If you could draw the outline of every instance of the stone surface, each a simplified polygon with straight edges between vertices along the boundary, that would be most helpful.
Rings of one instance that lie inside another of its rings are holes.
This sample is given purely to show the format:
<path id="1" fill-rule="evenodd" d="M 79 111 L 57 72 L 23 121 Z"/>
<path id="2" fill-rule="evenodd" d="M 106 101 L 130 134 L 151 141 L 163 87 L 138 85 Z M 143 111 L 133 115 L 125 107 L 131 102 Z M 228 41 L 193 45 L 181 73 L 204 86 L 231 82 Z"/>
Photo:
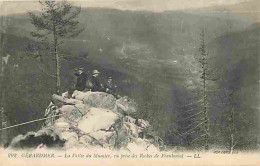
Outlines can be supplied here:
<path id="1" fill-rule="evenodd" d="M 124 119 L 124 122 L 136 123 L 136 119 L 133 118 L 129 116 L 126 116 L 122 119 Z"/>
<path id="2" fill-rule="evenodd" d="M 138 130 L 137 126 L 133 123 L 128 122 L 124 122 L 123 127 L 126 129 L 127 133 L 128 133 L 134 137 L 134 138 L 138 138 Z"/>
<path id="3" fill-rule="evenodd" d="M 60 138 L 65 140 L 74 139 L 78 140 L 78 136 L 76 132 L 72 132 L 67 131 L 63 132 L 62 132 L 59 134 Z"/>
<path id="4" fill-rule="evenodd" d="M 59 131 L 68 131 L 70 126 L 70 124 L 66 122 L 56 122 L 54 125 L 55 129 L 57 129 Z"/>
<path id="5" fill-rule="evenodd" d="M 89 136 L 88 135 L 84 135 L 80 137 L 79 141 L 85 144 L 87 144 L 88 142 L 88 144 L 92 142 L 93 139 Z"/>
<path id="6" fill-rule="evenodd" d="M 84 95 L 83 99 L 82 99 L 84 104 L 88 105 L 90 107 L 103 108 L 113 110 L 115 106 L 116 99 L 115 98 L 113 95 L 102 92 L 86 92 Z"/>
<path id="7" fill-rule="evenodd" d="M 71 122 L 77 122 L 79 119 L 80 118 L 83 116 L 83 110 L 79 110 L 81 109 L 79 108 L 75 105 L 64 105 L 58 109 L 61 114 L 63 114 L 60 116 L 67 120 Z M 80 103 L 79 105 L 81 105 Z"/>
<path id="8" fill-rule="evenodd" d="M 139 138 L 138 138 L 133 141 L 135 142 L 128 143 L 127 147 L 126 147 L 129 151 L 133 153 L 136 152 L 140 152 L 147 151 L 147 147 L 148 148 L 150 144 L 148 140 L 143 139 Z"/>
<path id="9" fill-rule="evenodd" d="M 143 128 L 147 128 L 151 126 L 148 121 L 142 119 L 138 119 L 137 124 L 138 126 Z"/>
<path id="10" fill-rule="evenodd" d="M 104 129 L 104 130 L 108 128 L 113 124 L 114 124 L 117 119 L 118 119 L 118 115 L 110 110 L 106 109 L 98 108 L 90 108 L 89 112 L 78 122 L 78 128 L 84 132 L 87 133 L 91 133 L 99 130 Z"/>
<path id="11" fill-rule="evenodd" d="M 94 138 L 98 141 L 103 144 L 107 142 L 109 139 L 110 138 L 111 138 L 114 133 L 115 132 L 109 132 L 98 130 L 100 131 L 96 131 L 89 134 L 90 136 Z"/>
<path id="12" fill-rule="evenodd" d="M 86 93 L 79 91 L 77 91 L 77 90 L 73 92 L 72 97 L 72 98 L 83 101 L 84 97 L 90 95 L 88 94 L 92 92 L 84 92 Z"/>
<path id="13" fill-rule="evenodd" d="M 54 110 L 50 110 L 48 116 L 60 114 L 60 116 L 50 119 L 51 123 L 45 126 L 45 128 L 36 132 L 29 132 L 25 135 L 21 135 L 14 138 L 11 144 L 15 147 L 19 147 L 21 143 L 31 144 L 30 139 L 32 135 L 36 141 L 35 148 L 44 147 L 47 143 L 42 140 L 45 136 L 56 139 L 57 138 L 59 144 L 65 149 L 74 148 L 105 148 L 110 149 L 119 148 L 124 148 L 131 152 L 146 151 L 150 151 L 154 152 L 158 150 L 152 143 L 150 140 L 140 138 L 144 130 L 151 128 L 151 126 L 148 121 L 141 119 L 136 119 L 130 116 L 137 112 L 137 104 L 128 97 L 123 97 L 116 100 L 114 96 L 103 92 L 88 92 L 74 91 L 71 98 L 67 98 L 69 97 L 67 92 L 63 93 L 62 96 L 57 95 L 53 95 L 54 104 L 55 104 Z"/>
<path id="14" fill-rule="evenodd" d="M 125 96 L 126 97 L 119 98 L 121 99 L 116 100 L 116 107 L 118 112 L 123 113 L 127 115 L 129 115 L 134 114 L 137 110 L 137 105 L 134 101 L 129 98 Z"/>
<path id="15" fill-rule="evenodd" d="M 78 140 L 74 137 L 71 137 L 67 140 L 66 141 L 64 147 L 67 149 L 77 147 L 79 143 L 78 144 Z"/>

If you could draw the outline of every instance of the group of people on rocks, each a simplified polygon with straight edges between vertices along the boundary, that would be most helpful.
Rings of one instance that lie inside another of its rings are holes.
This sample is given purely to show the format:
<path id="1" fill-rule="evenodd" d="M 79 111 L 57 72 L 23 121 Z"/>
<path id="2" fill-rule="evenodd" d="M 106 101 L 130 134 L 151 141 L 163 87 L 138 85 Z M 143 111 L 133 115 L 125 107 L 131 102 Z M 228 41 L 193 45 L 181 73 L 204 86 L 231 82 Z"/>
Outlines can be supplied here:
<path id="1" fill-rule="evenodd" d="M 92 76 L 90 77 L 89 78 L 85 72 L 83 67 L 80 67 L 75 69 L 75 73 L 74 74 L 77 78 L 77 80 L 75 86 L 70 88 L 68 92 L 70 98 L 75 90 L 82 91 L 102 92 L 105 92 L 111 94 L 117 98 L 121 97 L 117 94 L 117 86 L 114 84 L 112 76 L 107 76 L 106 81 L 103 83 L 100 78 L 100 72 L 97 70 L 96 69 L 92 71 Z"/>

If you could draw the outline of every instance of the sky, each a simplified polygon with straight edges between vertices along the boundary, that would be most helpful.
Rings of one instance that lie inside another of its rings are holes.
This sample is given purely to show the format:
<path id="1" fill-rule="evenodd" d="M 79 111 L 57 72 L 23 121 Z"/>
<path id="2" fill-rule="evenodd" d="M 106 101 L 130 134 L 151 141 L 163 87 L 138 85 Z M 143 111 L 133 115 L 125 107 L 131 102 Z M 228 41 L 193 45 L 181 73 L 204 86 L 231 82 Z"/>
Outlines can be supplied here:
<path id="1" fill-rule="evenodd" d="M 79 0 L 71 0 L 73 4 L 78 5 L 84 7 L 94 7 L 109 8 L 113 8 L 123 10 L 145 10 L 157 12 L 169 10 L 176 10 L 193 9 L 210 7 L 215 6 L 224 6 L 236 4 L 248 1 L 250 0 Z M 25 13 L 29 10 L 40 10 L 40 6 L 37 0 L 31 0 L 27 1 L 19 0 L 14 1 L 12 0 L 0 0 L 0 4 L 1 8 L 0 13 L 2 15 L 14 14 Z"/>

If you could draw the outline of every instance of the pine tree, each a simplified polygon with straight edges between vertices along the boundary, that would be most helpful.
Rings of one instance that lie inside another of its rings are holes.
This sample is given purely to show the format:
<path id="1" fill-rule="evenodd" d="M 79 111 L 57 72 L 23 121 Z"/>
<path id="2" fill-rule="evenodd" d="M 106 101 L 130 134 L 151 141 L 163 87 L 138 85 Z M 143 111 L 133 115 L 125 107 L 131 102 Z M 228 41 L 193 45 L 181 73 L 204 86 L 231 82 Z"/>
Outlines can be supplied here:
<path id="1" fill-rule="evenodd" d="M 182 135 L 189 139 L 188 144 L 202 147 L 206 150 L 208 150 L 210 141 L 212 139 L 210 133 L 210 125 L 211 125 L 209 116 L 210 112 L 211 104 L 211 96 L 210 96 L 212 92 L 217 91 L 216 87 L 211 85 L 210 84 L 219 78 L 218 74 L 213 72 L 213 67 L 208 64 L 210 59 L 206 50 L 205 39 L 205 35 L 203 30 L 200 35 L 200 39 L 199 56 L 198 60 L 199 64 L 198 71 L 199 75 L 196 75 L 198 84 L 193 84 L 196 88 L 192 92 L 191 98 L 189 104 L 182 105 L 183 109 L 183 119 L 180 120 L 187 126 L 182 128 Z M 215 88 L 213 91 L 213 87 Z"/>
<path id="2" fill-rule="evenodd" d="M 32 24 L 33 24 L 37 31 L 31 32 L 32 36 L 37 38 L 43 43 L 47 43 L 50 47 L 51 54 L 54 55 L 56 63 L 56 93 L 60 95 L 61 78 L 60 74 L 61 68 L 60 56 L 59 51 L 59 47 L 62 43 L 62 39 L 67 38 L 71 38 L 76 36 L 84 30 L 79 27 L 79 23 L 76 19 L 80 13 L 81 9 L 80 7 L 74 7 L 70 4 L 65 1 L 59 1 L 45 0 L 43 1 L 39 1 L 42 7 L 42 12 L 38 15 L 31 12 L 28 13 Z"/>
<path id="3" fill-rule="evenodd" d="M 207 85 L 206 83 L 208 74 L 207 76 L 207 72 L 208 68 L 207 63 L 207 55 L 205 47 L 205 40 L 204 31 L 202 31 L 201 36 L 201 43 L 200 48 L 201 56 L 199 60 L 199 61 L 201 65 L 202 70 L 201 71 L 201 77 L 200 77 L 203 83 L 203 100 L 202 111 L 203 121 L 200 123 L 203 127 L 202 126 L 204 134 L 203 135 L 205 141 L 205 145 L 204 145 L 206 150 L 208 150 L 209 146 L 208 144 L 209 140 L 209 122 L 208 111 L 208 107 L 209 103 L 207 93 Z"/>

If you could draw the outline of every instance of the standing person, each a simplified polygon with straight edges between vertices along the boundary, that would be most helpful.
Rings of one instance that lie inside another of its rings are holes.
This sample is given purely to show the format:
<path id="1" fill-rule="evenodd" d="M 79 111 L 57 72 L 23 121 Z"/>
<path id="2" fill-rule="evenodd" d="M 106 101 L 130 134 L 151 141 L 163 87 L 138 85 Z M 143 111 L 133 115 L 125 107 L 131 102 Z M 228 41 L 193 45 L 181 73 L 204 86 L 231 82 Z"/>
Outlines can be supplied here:
<path id="1" fill-rule="evenodd" d="M 85 90 L 86 86 L 87 76 L 83 71 L 83 67 L 78 67 L 80 68 L 76 68 L 75 71 L 74 75 L 78 78 L 77 79 L 75 86 L 70 88 L 68 92 L 69 97 L 71 97 L 74 91 L 76 90 L 81 91 Z"/>
<path id="2" fill-rule="evenodd" d="M 92 83 L 91 91 L 94 92 L 100 91 L 100 92 L 104 91 L 104 88 L 100 80 L 99 74 L 101 73 L 97 70 L 93 70 L 92 74 L 91 85 Z"/>
<path id="3" fill-rule="evenodd" d="M 73 74 L 77 77 L 77 81 L 75 85 L 75 90 L 83 91 L 86 87 L 87 75 L 83 72 L 83 68 L 81 67 Z"/>

